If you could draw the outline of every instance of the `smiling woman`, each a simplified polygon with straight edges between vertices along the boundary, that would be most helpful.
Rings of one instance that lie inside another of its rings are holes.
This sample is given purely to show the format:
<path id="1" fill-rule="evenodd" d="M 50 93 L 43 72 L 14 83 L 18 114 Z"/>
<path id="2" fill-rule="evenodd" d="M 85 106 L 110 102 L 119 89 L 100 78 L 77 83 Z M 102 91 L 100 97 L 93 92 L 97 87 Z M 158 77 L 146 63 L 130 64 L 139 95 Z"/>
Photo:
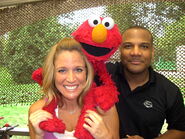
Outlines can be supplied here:
<path id="1" fill-rule="evenodd" d="M 29 110 L 29 124 L 30 134 L 31 138 L 43 139 L 51 139 L 64 138 L 77 139 L 75 138 L 84 139 L 103 139 L 109 137 L 114 139 L 118 139 L 118 116 L 114 105 L 108 110 L 104 113 L 96 104 L 94 98 L 94 89 L 92 84 L 93 80 L 93 69 L 82 50 L 81 44 L 75 40 L 71 38 L 65 38 L 51 48 L 45 60 L 43 67 L 43 73 L 42 90 L 45 95 L 43 98 L 33 104 L 32 105 Z"/>

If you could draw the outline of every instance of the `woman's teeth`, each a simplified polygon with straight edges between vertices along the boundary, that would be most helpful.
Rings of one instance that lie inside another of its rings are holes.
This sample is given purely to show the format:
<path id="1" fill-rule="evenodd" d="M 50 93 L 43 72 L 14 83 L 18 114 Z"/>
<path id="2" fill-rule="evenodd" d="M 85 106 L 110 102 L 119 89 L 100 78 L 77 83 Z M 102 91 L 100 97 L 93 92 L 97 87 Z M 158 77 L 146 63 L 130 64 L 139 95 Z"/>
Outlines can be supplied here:
<path id="1" fill-rule="evenodd" d="M 77 86 L 65 86 L 65 88 L 69 90 L 73 90 L 77 88 Z"/>

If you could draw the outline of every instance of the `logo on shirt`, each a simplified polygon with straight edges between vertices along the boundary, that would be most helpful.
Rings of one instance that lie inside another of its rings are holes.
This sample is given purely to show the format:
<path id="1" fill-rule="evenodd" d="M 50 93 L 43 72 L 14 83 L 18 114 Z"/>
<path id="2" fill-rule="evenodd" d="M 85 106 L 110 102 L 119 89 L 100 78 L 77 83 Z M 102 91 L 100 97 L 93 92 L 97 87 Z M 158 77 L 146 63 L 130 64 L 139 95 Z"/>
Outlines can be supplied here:
<path id="1" fill-rule="evenodd" d="M 152 102 L 147 100 L 145 100 L 144 103 L 143 103 L 146 108 L 152 108 L 153 106 Z"/>

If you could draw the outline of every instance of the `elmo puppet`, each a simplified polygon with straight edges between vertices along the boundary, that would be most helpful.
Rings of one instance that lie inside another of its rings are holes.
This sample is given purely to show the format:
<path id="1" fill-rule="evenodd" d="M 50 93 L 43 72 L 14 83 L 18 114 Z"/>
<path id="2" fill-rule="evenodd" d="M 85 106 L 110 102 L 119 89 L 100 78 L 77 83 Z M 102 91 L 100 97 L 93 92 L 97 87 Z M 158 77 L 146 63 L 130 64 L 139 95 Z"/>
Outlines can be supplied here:
<path id="1" fill-rule="evenodd" d="M 99 83 L 95 90 L 95 100 L 98 106 L 100 106 L 103 110 L 107 110 L 114 105 L 117 100 L 118 102 L 118 98 L 117 96 L 118 94 L 117 89 L 114 84 L 111 78 L 106 69 L 105 63 L 112 54 L 117 50 L 119 45 L 120 45 L 122 40 L 121 35 L 117 26 L 114 22 L 114 20 L 110 17 L 101 18 L 101 17 L 94 16 L 84 22 L 76 31 L 72 33 L 72 36 L 79 42 L 80 42 L 83 48 L 83 51 L 86 55 L 92 64 L 94 68 L 96 75 L 97 82 Z"/>

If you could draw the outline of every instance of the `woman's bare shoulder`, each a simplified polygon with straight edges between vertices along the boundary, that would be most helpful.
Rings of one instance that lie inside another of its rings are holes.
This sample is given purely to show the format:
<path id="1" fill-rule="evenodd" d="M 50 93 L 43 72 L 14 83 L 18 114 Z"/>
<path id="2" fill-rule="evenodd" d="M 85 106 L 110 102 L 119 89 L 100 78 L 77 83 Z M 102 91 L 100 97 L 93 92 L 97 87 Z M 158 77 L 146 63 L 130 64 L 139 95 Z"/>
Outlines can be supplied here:
<path id="1" fill-rule="evenodd" d="M 29 113 L 31 113 L 43 108 L 45 105 L 46 104 L 46 100 L 43 98 L 39 100 L 32 104 L 29 109 Z"/>

